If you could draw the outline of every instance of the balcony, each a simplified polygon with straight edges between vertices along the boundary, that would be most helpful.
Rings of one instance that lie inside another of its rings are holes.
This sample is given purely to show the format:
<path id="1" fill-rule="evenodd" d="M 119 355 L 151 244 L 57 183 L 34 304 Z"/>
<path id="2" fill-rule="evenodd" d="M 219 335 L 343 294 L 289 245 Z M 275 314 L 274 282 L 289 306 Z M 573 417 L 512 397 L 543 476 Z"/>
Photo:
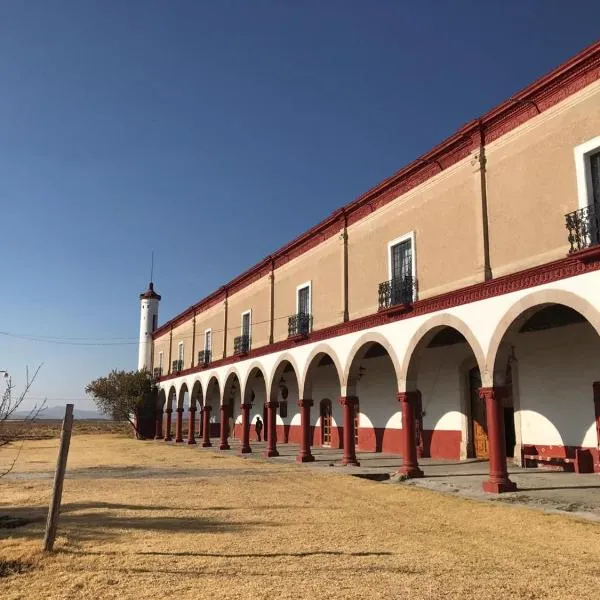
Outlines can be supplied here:
<path id="1" fill-rule="evenodd" d="M 179 372 L 184 369 L 183 368 L 183 360 L 176 360 L 172 361 L 172 372 L 175 373 Z"/>
<path id="2" fill-rule="evenodd" d="M 307 337 L 312 330 L 312 325 L 313 319 L 311 314 L 305 313 L 299 313 L 288 317 L 288 338 L 299 337 Z"/>
<path id="3" fill-rule="evenodd" d="M 250 349 L 251 343 L 251 339 L 249 335 L 242 335 L 234 338 L 234 356 L 242 355 L 246 354 Z"/>
<path id="4" fill-rule="evenodd" d="M 593 247 L 600 243 L 600 205 L 595 203 L 593 204 L 565 215 L 566 227 L 569 233 L 568 238 L 570 245 L 569 253 L 573 253 Z"/>
<path id="5" fill-rule="evenodd" d="M 153 378 L 156 379 L 160 378 L 162 375 L 162 368 L 160 367 L 155 367 L 153 370 Z"/>
<path id="6" fill-rule="evenodd" d="M 410 276 L 394 279 L 380 283 L 378 291 L 379 301 L 378 311 L 382 311 L 390 309 L 394 307 L 406 307 L 411 305 L 414 301 L 416 289 L 416 278 Z"/>
<path id="7" fill-rule="evenodd" d="M 200 366 L 205 366 L 209 364 L 211 360 L 211 351 L 209 350 L 203 350 L 198 352 L 198 363 L 196 363 Z"/>

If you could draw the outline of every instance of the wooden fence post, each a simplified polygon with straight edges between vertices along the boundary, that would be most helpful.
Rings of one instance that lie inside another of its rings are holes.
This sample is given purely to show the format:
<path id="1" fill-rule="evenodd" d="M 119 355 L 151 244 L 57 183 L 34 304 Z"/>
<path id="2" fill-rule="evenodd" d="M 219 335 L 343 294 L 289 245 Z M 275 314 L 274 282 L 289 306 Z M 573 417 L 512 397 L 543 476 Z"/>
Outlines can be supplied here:
<path id="1" fill-rule="evenodd" d="M 65 415 L 62 425 L 59 453 L 53 487 L 53 493 L 49 509 L 43 546 L 43 550 L 47 552 L 52 552 L 56 534 L 58 521 L 65 473 L 70 442 L 73 420 L 73 404 L 66 404 Z"/>

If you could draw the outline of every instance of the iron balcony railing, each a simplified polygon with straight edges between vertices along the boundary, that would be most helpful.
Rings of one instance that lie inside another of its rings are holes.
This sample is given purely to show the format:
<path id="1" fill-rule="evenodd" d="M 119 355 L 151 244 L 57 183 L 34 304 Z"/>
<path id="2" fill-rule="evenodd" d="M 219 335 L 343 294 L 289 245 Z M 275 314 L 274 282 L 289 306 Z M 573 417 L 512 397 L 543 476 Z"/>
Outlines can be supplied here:
<path id="1" fill-rule="evenodd" d="M 154 379 L 157 379 L 161 377 L 162 375 L 162 368 L 160 367 L 155 367 L 153 370 L 153 375 Z"/>
<path id="2" fill-rule="evenodd" d="M 234 338 L 234 355 L 239 355 L 246 354 L 250 349 L 251 343 L 251 339 L 249 335 L 242 335 Z"/>
<path id="3" fill-rule="evenodd" d="M 569 233 L 568 238 L 570 245 L 569 253 L 571 253 L 591 247 L 600 243 L 600 205 L 595 203 L 588 206 L 572 212 L 565 215 L 566 227 Z"/>
<path id="4" fill-rule="evenodd" d="M 172 372 L 179 372 L 184 369 L 183 368 L 183 360 L 176 360 L 172 361 Z"/>
<path id="5" fill-rule="evenodd" d="M 307 313 L 296 313 L 298 314 L 292 315 L 288 318 L 288 337 L 298 336 L 298 335 L 306 337 L 311 332 L 313 319 L 311 314 Z"/>
<path id="6" fill-rule="evenodd" d="M 211 359 L 211 351 L 209 350 L 203 350 L 198 352 L 198 365 L 207 365 L 210 363 Z"/>
<path id="7" fill-rule="evenodd" d="M 378 291 L 379 301 L 379 310 L 384 310 L 399 305 L 411 304 L 414 301 L 416 289 L 416 279 L 411 276 L 405 276 L 401 278 L 393 279 L 380 283 Z"/>

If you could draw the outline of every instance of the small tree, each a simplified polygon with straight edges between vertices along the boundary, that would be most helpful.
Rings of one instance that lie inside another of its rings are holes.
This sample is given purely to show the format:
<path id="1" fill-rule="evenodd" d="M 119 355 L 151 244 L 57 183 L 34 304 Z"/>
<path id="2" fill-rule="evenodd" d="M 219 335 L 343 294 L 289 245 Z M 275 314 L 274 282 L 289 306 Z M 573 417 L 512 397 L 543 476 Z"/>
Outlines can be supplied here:
<path id="1" fill-rule="evenodd" d="M 26 379 L 24 388 L 20 394 L 15 393 L 15 387 L 10 378 L 4 371 L 7 382 L 5 390 L 2 394 L 0 401 L 0 448 L 25 437 L 25 428 L 36 420 L 41 411 L 45 408 L 45 401 L 35 405 L 31 409 L 23 418 L 17 420 L 15 413 L 23 403 L 40 370 L 42 365 L 39 365 L 34 371 L 31 377 L 28 369 L 26 369 Z M 5 475 L 11 471 L 20 453 L 20 447 L 16 456 L 10 466 L 4 471 L 0 472 L 0 476 Z"/>
<path id="2" fill-rule="evenodd" d="M 85 390 L 92 398 L 100 411 L 118 421 L 127 421 L 132 425 L 137 439 L 141 439 L 140 430 L 140 424 L 146 419 L 155 417 L 155 386 L 152 376 L 147 370 L 133 371 L 124 371 L 112 370 L 108 376 L 98 378 L 87 385 Z"/>

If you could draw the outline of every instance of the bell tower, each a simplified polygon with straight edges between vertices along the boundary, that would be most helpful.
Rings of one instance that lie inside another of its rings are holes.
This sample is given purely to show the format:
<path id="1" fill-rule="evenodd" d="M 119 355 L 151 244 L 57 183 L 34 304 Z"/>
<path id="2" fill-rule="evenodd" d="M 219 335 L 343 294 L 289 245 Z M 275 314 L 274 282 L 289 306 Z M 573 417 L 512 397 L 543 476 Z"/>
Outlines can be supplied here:
<path id="1" fill-rule="evenodd" d="M 152 362 L 153 358 L 152 353 L 153 342 L 152 337 L 152 332 L 157 328 L 158 318 L 158 309 L 161 296 L 154 291 L 153 283 L 151 280 L 148 288 L 144 293 L 140 294 L 141 309 L 140 310 L 140 328 L 139 345 L 138 370 L 145 368 L 150 371 L 152 370 Z"/>

